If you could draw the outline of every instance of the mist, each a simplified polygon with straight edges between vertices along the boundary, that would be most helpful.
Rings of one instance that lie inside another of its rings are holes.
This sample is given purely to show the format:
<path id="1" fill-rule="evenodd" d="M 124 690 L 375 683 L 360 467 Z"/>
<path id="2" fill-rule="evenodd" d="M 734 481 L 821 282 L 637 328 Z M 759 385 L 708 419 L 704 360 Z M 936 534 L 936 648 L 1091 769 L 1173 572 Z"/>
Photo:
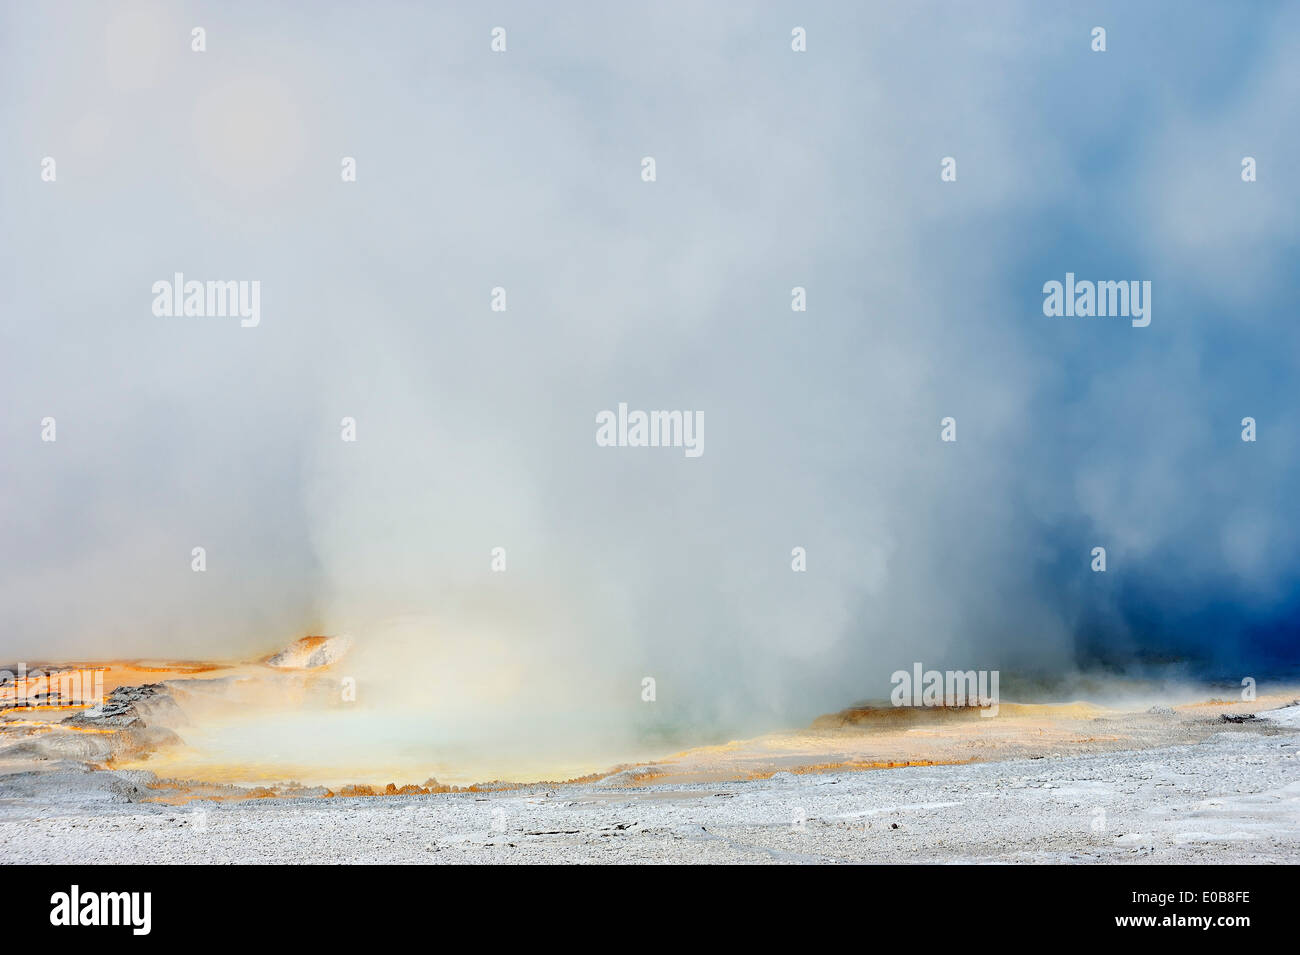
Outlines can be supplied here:
<path id="1" fill-rule="evenodd" d="M 450 700 L 518 722 L 567 708 L 591 725 L 751 727 L 800 720 L 888 692 L 890 673 L 911 665 L 1001 670 L 1037 680 L 1172 664 L 1181 676 L 1260 677 L 1297 663 L 1297 392 L 1295 123 L 1300 80 L 1289 58 L 1300 12 L 1280 4 L 1180 16 L 1174 3 L 1089 10 L 913 4 L 900 7 L 656 4 L 652 9 L 496 4 L 492 11 L 322 6 L 299 11 L 149 3 L 6 8 L 0 15 L 0 204 L 6 211 L 0 289 L 0 648 L 15 659 L 254 658 L 307 633 L 352 633 L 361 671 L 397 706 Z M 1042 285 L 1071 271 L 1085 278 L 1151 281 L 1151 323 L 1044 317 Z M 619 406 L 701 412 L 705 452 L 597 446 L 597 414 Z M 197 279 L 260 281 L 260 320 L 153 315 L 151 285 L 178 272 Z M 1110 51 L 1094 56 L 1084 39 L 1096 21 L 1109 29 Z M 1259 181 L 1241 182 L 1241 157 L 1258 159 Z M 808 53 L 790 51 L 793 26 L 807 28 Z M 507 53 L 488 48 L 495 25 L 508 29 Z M 652 716 L 641 703 L 647 676 L 658 693 Z M 190 50 L 191 27 L 205 27 L 207 51 Z M 1106 573 L 1089 569 L 1095 546 L 1107 548 Z M 340 181 L 342 158 L 356 158 L 356 182 Z M 1245 416 L 1258 421 L 1258 441 L 1240 440 Z M 939 180 L 946 156 L 957 158 L 957 181 Z M 807 289 L 807 311 L 791 311 L 793 288 Z M 45 156 L 57 159 L 57 181 L 40 179 Z M 40 440 L 45 417 L 57 419 L 57 441 Z M 958 440 L 939 440 L 950 415 Z"/>

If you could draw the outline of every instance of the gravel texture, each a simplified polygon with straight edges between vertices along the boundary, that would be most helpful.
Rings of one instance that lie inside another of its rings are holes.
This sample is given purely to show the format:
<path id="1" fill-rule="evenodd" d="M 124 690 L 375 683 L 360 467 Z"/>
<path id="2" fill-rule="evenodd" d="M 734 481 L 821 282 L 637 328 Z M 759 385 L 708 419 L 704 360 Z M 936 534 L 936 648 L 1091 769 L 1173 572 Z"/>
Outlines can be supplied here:
<path id="1" fill-rule="evenodd" d="M 822 863 L 993 862 L 1016 863 L 1297 863 L 1300 854 L 1300 706 L 1230 725 L 1198 742 L 1133 751 L 1093 753 L 959 765 L 795 775 L 721 784 L 670 784 L 630 789 L 592 784 L 500 792 L 350 798 L 196 801 L 181 807 L 142 802 L 147 773 L 81 771 L 75 764 L 0 777 L 0 861 L 11 863 Z"/>

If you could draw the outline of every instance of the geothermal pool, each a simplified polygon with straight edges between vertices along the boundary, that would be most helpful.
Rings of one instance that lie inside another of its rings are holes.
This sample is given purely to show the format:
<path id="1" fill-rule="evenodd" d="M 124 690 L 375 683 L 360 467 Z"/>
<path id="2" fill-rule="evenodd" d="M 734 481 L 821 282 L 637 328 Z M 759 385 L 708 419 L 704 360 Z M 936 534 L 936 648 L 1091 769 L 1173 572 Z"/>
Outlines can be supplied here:
<path id="1" fill-rule="evenodd" d="M 183 742 L 166 746 L 141 757 L 115 762 L 115 768 L 146 769 L 163 777 L 266 786 L 296 782 L 306 786 L 380 785 L 426 785 L 430 779 L 444 785 L 462 786 L 491 781 L 515 782 L 562 781 L 608 771 L 621 764 L 645 761 L 664 754 L 663 745 L 633 743 L 621 732 L 596 730 L 586 714 L 548 715 L 521 729 L 518 717 L 441 719 L 435 712 L 371 712 L 339 708 L 312 712 L 275 711 L 209 718 L 176 728 Z"/>

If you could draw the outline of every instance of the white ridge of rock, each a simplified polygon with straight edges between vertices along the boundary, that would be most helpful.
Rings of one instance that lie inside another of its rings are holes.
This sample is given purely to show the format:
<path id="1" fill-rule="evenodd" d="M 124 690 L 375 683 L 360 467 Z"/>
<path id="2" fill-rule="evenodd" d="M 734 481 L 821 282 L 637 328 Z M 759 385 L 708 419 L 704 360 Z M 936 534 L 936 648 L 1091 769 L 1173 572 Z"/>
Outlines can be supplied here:
<path id="1" fill-rule="evenodd" d="M 1259 712 L 1256 718 L 1286 725 L 1300 725 L 1300 705 L 1293 703 L 1277 709 Z"/>
<path id="2" fill-rule="evenodd" d="M 265 661 L 268 666 L 285 669 L 314 669 L 331 665 L 344 657 L 351 646 L 351 638 L 345 634 L 336 636 L 309 636 L 298 639 Z"/>

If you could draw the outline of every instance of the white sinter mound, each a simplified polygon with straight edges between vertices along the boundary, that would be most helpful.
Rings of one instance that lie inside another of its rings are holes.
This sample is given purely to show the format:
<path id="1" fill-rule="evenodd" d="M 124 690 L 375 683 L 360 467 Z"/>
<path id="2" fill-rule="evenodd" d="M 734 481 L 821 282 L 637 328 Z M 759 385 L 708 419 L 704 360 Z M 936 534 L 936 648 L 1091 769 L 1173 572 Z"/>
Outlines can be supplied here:
<path id="1" fill-rule="evenodd" d="M 287 669 L 313 669 L 330 665 L 341 659 L 347 652 L 351 644 L 350 638 L 344 634 L 340 636 L 307 636 L 296 641 L 266 660 L 268 666 Z"/>

